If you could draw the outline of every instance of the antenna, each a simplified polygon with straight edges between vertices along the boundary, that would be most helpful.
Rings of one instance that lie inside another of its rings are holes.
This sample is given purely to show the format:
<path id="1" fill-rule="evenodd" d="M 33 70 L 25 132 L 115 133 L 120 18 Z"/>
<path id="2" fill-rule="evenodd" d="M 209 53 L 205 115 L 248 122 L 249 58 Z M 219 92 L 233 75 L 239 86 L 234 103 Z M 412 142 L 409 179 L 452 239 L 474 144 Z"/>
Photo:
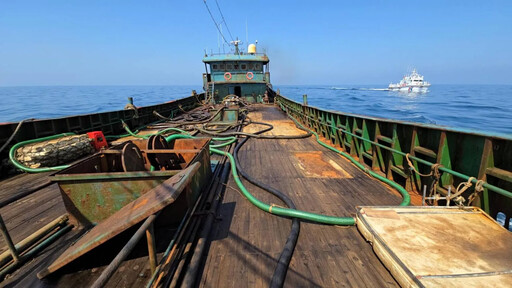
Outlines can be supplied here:
<path id="1" fill-rule="evenodd" d="M 249 43 L 248 38 L 248 30 L 247 17 L 246 19 L 246 43 Z"/>
<path id="2" fill-rule="evenodd" d="M 224 42 L 222 43 L 223 53 L 225 53 L 225 43 Z M 220 31 L 222 35 L 222 26 L 220 26 Z"/>
<path id="3" fill-rule="evenodd" d="M 237 40 L 229 42 L 235 46 L 235 54 L 239 54 L 238 55 L 240 54 L 239 48 L 239 44 L 243 44 L 242 43 L 241 41 L 237 39 Z"/>
<path id="4" fill-rule="evenodd" d="M 219 30 L 217 34 L 218 38 L 217 36 L 218 40 L 218 53 L 220 53 L 220 33 L 222 30 L 222 24 L 220 24 L 220 32 Z"/>

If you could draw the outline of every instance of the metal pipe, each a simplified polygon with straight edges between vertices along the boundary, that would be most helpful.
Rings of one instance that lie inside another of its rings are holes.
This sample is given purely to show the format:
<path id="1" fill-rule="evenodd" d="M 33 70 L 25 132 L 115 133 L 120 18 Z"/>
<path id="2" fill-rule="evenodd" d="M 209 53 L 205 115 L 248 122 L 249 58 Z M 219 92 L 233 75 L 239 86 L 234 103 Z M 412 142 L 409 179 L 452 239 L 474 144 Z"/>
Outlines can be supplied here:
<path id="1" fill-rule="evenodd" d="M 177 229 L 175 234 L 169 244 L 163 256 L 162 260 L 165 259 L 170 252 L 172 248 L 173 248 L 176 241 L 178 235 L 185 224 L 190 217 L 184 217 L 180 223 L 180 224 Z M 155 272 L 152 273 L 152 277 L 151 278 L 146 285 L 147 288 L 152 287 L 153 284 L 156 279 L 156 276 L 159 275 L 162 268 L 163 264 L 159 264 L 156 268 Z M 187 211 L 187 213 L 185 214 L 187 214 L 191 211 Z"/>
<path id="2" fill-rule="evenodd" d="M 151 279 L 147 282 L 146 287 L 147 288 L 158 286 L 162 278 L 161 270 L 170 262 L 169 256 L 174 250 L 175 243 L 179 241 L 184 233 L 184 227 L 188 226 L 192 216 L 195 212 L 200 206 L 204 205 L 203 198 L 205 193 L 201 193 L 194 206 L 188 209 L 178 227 L 161 260 L 161 263 L 157 267 L 156 272 L 152 275 Z M 218 185 L 218 181 L 211 181 L 207 188 L 203 191 L 215 191 Z M 215 169 L 214 175 L 212 175 L 212 179 L 216 179 L 219 173 L 219 169 Z M 225 162 L 225 158 L 224 161 L 221 160 L 218 165 Z M 209 199 L 205 199 L 206 201 Z"/>
<path id="3" fill-rule="evenodd" d="M 152 222 L 151 224 L 146 231 L 146 235 L 148 247 L 149 261 L 149 262 L 152 274 L 156 271 L 157 261 L 156 247 L 154 233 L 154 226 Z"/>
<path id="4" fill-rule="evenodd" d="M 6 275 L 10 273 L 20 265 L 27 260 L 31 258 L 41 250 L 43 249 L 65 233 L 69 231 L 74 225 L 68 225 L 63 228 L 59 230 L 47 238 L 39 244 L 21 256 L 21 260 L 19 262 L 15 262 L 11 264 L 5 268 L 0 272 L 0 281 L 2 281 Z"/>
<path id="5" fill-rule="evenodd" d="M 57 218 L 43 227 L 21 241 L 17 244 L 15 246 L 16 251 L 22 254 L 24 250 L 31 246 L 42 238 L 47 234 L 58 226 L 62 226 L 67 222 L 69 218 L 67 214 L 66 214 Z M 0 256 L 0 267 L 4 265 L 12 259 L 12 255 L 11 255 L 10 251 L 4 251 Z"/>
<path id="6" fill-rule="evenodd" d="M 99 288 L 104 286 L 108 281 L 123 261 L 132 251 L 150 225 L 151 225 L 156 218 L 158 214 L 155 214 L 148 217 L 136 232 L 122 249 L 94 283 L 91 287 L 95 288 Z"/>
<path id="7" fill-rule="evenodd" d="M 184 267 L 188 257 L 190 257 L 191 249 L 196 235 L 201 225 L 201 221 L 197 218 L 194 224 L 194 227 L 188 237 L 187 236 L 187 241 L 184 248 L 182 249 L 177 257 L 179 260 L 178 264 L 172 272 L 172 278 L 167 278 L 164 287 L 177 287 L 180 279 L 180 275 L 183 268 Z"/>
<path id="8" fill-rule="evenodd" d="M 405 156 L 407 153 L 402 152 L 392 148 L 370 140 L 358 135 L 352 133 L 340 128 L 331 126 L 331 128 L 342 132 L 372 144 L 379 147 L 400 155 Z M 503 189 L 493 185 L 486 182 L 483 185 L 483 187 L 509 198 L 512 198 L 512 192 Z M 448 173 L 465 180 L 469 180 L 470 176 L 463 174 L 445 167 L 441 166 L 438 170 Z M 409 158 L 414 160 L 425 165 L 431 166 L 435 163 L 430 162 L 414 156 L 409 154 Z M 329 125 L 325 123 L 322 123 L 318 120 L 306 115 L 301 116 L 306 117 L 315 122 L 322 125 Z M 292 110 L 296 113 L 301 114 L 286 104 L 282 103 L 283 105 Z M 476 179 L 472 179 L 472 183 L 475 184 L 478 180 Z"/>
<path id="9" fill-rule="evenodd" d="M 194 252 L 189 264 L 184 278 L 181 286 L 188 287 L 194 287 L 196 280 L 197 273 L 199 270 L 200 264 L 203 258 L 204 250 L 208 241 L 207 241 L 212 229 L 217 211 L 218 205 L 221 201 L 220 197 L 215 197 L 210 209 L 211 213 L 209 213 L 200 233 Z M 222 174 L 220 175 L 219 182 L 224 184 L 229 175 L 231 162 L 227 162 L 224 166 Z M 212 192 L 213 196 L 220 195 L 222 188 L 221 186 L 219 193 Z"/>
<path id="10" fill-rule="evenodd" d="M 19 254 L 11 238 L 3 219 L 0 214 L 0 229 L 5 241 L 8 245 L 9 251 L 13 258 L 15 263 L 18 263 L 20 260 Z"/>

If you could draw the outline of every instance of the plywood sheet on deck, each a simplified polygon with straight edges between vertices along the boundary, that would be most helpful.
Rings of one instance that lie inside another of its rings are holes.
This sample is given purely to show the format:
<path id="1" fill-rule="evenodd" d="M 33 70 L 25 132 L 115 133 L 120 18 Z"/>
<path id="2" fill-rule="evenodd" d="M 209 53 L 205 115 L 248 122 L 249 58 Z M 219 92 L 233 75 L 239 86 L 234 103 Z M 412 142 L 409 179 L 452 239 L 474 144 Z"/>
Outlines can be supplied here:
<path id="1" fill-rule="evenodd" d="M 375 252 L 397 280 L 402 286 L 425 287 L 503 287 L 505 283 L 512 284 L 512 234 L 498 224 L 479 208 L 469 207 L 462 209 L 455 207 L 359 207 L 357 215 L 357 226 L 366 239 L 372 243 Z"/>

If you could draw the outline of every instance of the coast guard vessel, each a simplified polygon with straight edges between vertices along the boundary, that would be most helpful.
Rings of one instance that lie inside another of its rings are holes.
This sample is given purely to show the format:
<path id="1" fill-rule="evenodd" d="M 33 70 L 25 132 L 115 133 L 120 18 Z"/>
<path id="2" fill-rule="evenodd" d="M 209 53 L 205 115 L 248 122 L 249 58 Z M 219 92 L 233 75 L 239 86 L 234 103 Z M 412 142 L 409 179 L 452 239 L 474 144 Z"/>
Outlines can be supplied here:
<path id="1" fill-rule="evenodd" d="M 391 83 L 388 88 L 389 90 L 405 92 L 427 92 L 431 84 L 429 82 L 425 81 L 423 76 L 417 73 L 416 69 L 414 69 L 410 75 L 405 75 L 400 82 L 395 84 Z"/>

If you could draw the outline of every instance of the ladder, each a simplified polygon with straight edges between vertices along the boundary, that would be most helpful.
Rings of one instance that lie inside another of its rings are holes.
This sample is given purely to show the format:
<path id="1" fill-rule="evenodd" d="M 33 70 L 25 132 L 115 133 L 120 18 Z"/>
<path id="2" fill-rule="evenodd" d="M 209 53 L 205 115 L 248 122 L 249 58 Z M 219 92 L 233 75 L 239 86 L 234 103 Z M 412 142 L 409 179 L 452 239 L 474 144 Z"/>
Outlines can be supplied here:
<path id="1" fill-rule="evenodd" d="M 213 80 L 212 82 L 208 82 L 207 89 L 205 96 L 205 103 L 213 103 L 215 102 L 214 97 L 214 85 L 215 87 Z"/>

